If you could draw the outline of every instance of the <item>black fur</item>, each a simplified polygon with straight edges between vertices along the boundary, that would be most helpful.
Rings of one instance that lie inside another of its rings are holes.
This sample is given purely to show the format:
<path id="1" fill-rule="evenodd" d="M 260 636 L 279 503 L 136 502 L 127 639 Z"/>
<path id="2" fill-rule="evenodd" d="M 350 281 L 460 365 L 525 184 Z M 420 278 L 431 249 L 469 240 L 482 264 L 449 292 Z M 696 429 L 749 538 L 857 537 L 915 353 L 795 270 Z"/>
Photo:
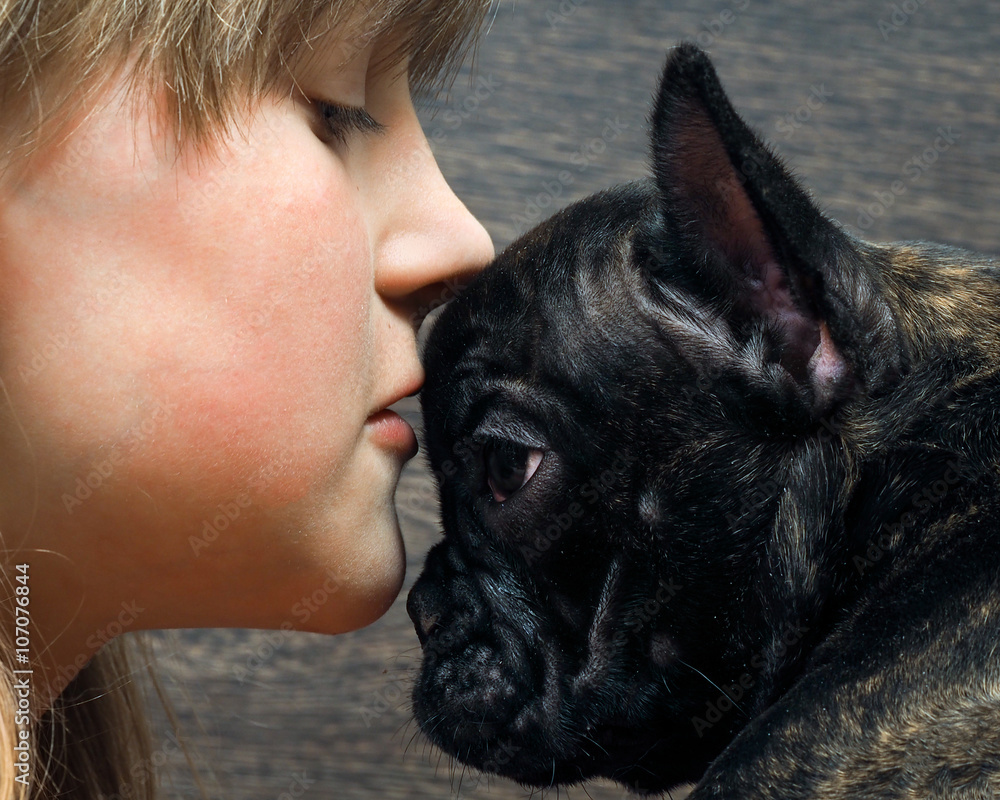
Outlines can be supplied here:
<path id="1" fill-rule="evenodd" d="M 440 482 L 445 539 L 433 549 L 407 603 L 425 652 L 413 710 L 431 740 L 470 765 L 540 787 L 604 775 L 647 793 L 694 780 L 696 798 L 1000 797 L 1000 535 L 998 531 L 1000 276 L 992 259 L 955 249 L 923 244 L 876 245 L 854 239 L 823 215 L 730 105 L 705 53 L 683 44 L 668 59 L 652 118 L 653 179 L 611 189 L 571 206 L 512 244 L 443 315 L 426 346 L 427 382 L 422 398 L 431 464 Z M 518 489 L 521 471 L 540 457 L 536 472 Z"/>

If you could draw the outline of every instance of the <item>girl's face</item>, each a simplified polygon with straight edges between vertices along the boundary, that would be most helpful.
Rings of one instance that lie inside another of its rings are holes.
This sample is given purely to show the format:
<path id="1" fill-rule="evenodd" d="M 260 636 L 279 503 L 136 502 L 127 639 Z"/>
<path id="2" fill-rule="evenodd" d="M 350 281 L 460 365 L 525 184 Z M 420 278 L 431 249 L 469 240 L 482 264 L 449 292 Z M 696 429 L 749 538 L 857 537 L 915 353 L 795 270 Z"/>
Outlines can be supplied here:
<path id="1" fill-rule="evenodd" d="M 116 93 L 34 161 L 27 175 L 0 185 L 0 374 L 6 394 L 0 414 L 0 527 L 7 547 L 28 547 L 21 560 L 31 563 L 32 594 L 50 638 L 69 626 L 54 650 L 72 658 L 129 605 L 135 628 L 202 626 L 291 627 L 328 633 L 352 629 L 380 617 L 399 591 L 405 565 L 392 499 L 400 469 L 416 448 L 411 429 L 384 409 L 422 386 L 414 331 L 429 307 L 447 296 L 492 256 L 491 239 L 445 184 L 414 114 L 404 70 L 376 71 L 380 45 L 364 46 L 344 68 L 342 47 L 330 45 L 330 59 L 316 58 L 294 75 L 300 90 L 273 96 L 238 120 L 233 133 L 214 148 L 176 150 L 150 110 Z M 331 112 L 305 98 L 365 109 L 381 131 L 356 112 Z"/>

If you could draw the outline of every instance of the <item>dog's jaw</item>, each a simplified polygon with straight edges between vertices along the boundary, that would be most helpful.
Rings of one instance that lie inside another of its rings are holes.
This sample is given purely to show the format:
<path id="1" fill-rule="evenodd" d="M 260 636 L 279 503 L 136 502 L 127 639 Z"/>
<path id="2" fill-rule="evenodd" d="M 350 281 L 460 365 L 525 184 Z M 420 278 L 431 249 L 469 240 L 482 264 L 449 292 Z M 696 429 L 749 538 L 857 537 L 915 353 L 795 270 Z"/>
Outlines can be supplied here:
<path id="1" fill-rule="evenodd" d="M 695 770 L 667 778 L 660 774 L 665 752 L 676 757 L 675 742 L 649 721 L 671 707 L 670 688 L 677 684 L 676 648 L 667 635 L 654 636 L 656 659 L 628 658 L 628 647 L 622 647 L 620 604 L 625 576 L 620 564 L 613 561 L 608 570 L 585 637 L 559 636 L 549 613 L 519 587 L 488 571 L 454 566 L 467 563 L 467 553 L 458 559 L 443 542 L 431 552 L 423 575 L 410 593 L 407 608 L 420 634 L 425 660 L 414 694 L 414 713 L 421 727 L 435 744 L 476 769 L 507 776 L 532 787 L 576 783 L 596 775 L 611 776 L 638 791 L 659 791 L 697 775 L 697 761 L 685 760 Z M 688 729 L 677 732 L 689 743 Z M 657 765 L 656 775 L 648 766 Z"/>

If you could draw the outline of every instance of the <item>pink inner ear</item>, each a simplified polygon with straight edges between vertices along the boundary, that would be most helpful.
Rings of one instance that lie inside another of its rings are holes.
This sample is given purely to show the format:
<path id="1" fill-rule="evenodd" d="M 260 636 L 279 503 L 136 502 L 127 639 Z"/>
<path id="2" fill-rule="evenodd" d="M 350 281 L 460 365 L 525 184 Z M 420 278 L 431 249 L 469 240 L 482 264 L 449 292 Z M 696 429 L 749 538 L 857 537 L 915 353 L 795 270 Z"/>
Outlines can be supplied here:
<path id="1" fill-rule="evenodd" d="M 701 225 L 705 243 L 715 247 L 726 262 L 743 271 L 761 297 L 750 302 L 775 302 L 780 306 L 792 303 L 788 288 L 757 213 L 744 188 L 746 178 L 735 169 L 716 128 L 701 105 L 692 103 L 678 116 L 685 121 L 676 130 L 676 177 L 673 189 L 680 206 L 693 209 L 694 224 Z M 788 300 L 781 300 L 778 295 L 785 292 Z"/>
<path id="2" fill-rule="evenodd" d="M 806 321 L 793 299 L 786 276 L 779 265 L 759 217 L 744 187 L 745 179 L 734 167 L 718 132 L 702 106 L 692 103 L 680 116 L 684 121 L 676 132 L 677 174 L 673 190 L 681 208 L 692 208 L 692 224 L 700 227 L 704 244 L 715 250 L 743 284 L 741 291 L 745 305 L 755 313 L 772 317 L 786 327 L 801 328 Z"/>
<path id="3" fill-rule="evenodd" d="M 717 253 L 732 272 L 746 311 L 773 322 L 781 331 L 781 364 L 798 382 L 810 384 L 820 408 L 832 400 L 849 376 L 846 363 L 834 343 L 826 324 L 798 303 L 745 187 L 746 178 L 734 166 L 717 129 L 701 104 L 692 101 L 675 117 L 684 121 L 675 128 L 673 149 L 676 172 L 672 188 L 677 208 L 690 208 L 690 225 L 699 228 L 703 243 Z"/>
<path id="4" fill-rule="evenodd" d="M 793 301 L 786 276 L 776 261 L 772 258 L 764 261 L 760 266 L 752 267 L 749 275 L 751 292 L 750 302 L 759 312 L 772 314 L 780 319 L 790 315 L 803 316 Z"/>
<path id="5" fill-rule="evenodd" d="M 814 389 L 819 399 L 826 401 L 833 400 L 836 394 L 850 379 L 846 362 L 834 343 L 825 320 L 819 322 L 820 341 L 809 361 L 809 370 L 813 377 Z"/>

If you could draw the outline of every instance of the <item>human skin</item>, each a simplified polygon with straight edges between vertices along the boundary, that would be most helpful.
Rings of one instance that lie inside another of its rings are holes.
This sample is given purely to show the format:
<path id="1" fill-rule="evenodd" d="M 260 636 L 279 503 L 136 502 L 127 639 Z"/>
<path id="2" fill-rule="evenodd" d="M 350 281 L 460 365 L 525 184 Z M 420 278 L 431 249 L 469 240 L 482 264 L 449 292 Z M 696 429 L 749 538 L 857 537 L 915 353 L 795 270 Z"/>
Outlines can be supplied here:
<path id="1" fill-rule="evenodd" d="M 414 332 L 429 307 L 459 286 L 493 255 L 490 239 L 442 178 L 415 116 L 403 66 L 376 69 L 383 42 L 375 40 L 344 65 L 342 46 L 331 40 L 294 71 L 295 83 L 261 100 L 213 145 L 175 145 L 174 132 L 155 116 L 159 105 L 128 97 L 118 83 L 25 166 L 0 180 L 0 376 L 5 394 L 0 412 L 0 525 L 5 547 L 30 567 L 33 649 L 53 695 L 106 638 L 122 629 L 196 627 L 289 628 L 334 634 L 364 626 L 382 615 L 401 589 L 405 559 L 392 499 L 401 466 L 413 453 L 412 433 L 395 417 L 377 412 L 419 389 L 423 379 Z M 330 136 L 314 99 L 363 108 L 384 128 Z"/>

